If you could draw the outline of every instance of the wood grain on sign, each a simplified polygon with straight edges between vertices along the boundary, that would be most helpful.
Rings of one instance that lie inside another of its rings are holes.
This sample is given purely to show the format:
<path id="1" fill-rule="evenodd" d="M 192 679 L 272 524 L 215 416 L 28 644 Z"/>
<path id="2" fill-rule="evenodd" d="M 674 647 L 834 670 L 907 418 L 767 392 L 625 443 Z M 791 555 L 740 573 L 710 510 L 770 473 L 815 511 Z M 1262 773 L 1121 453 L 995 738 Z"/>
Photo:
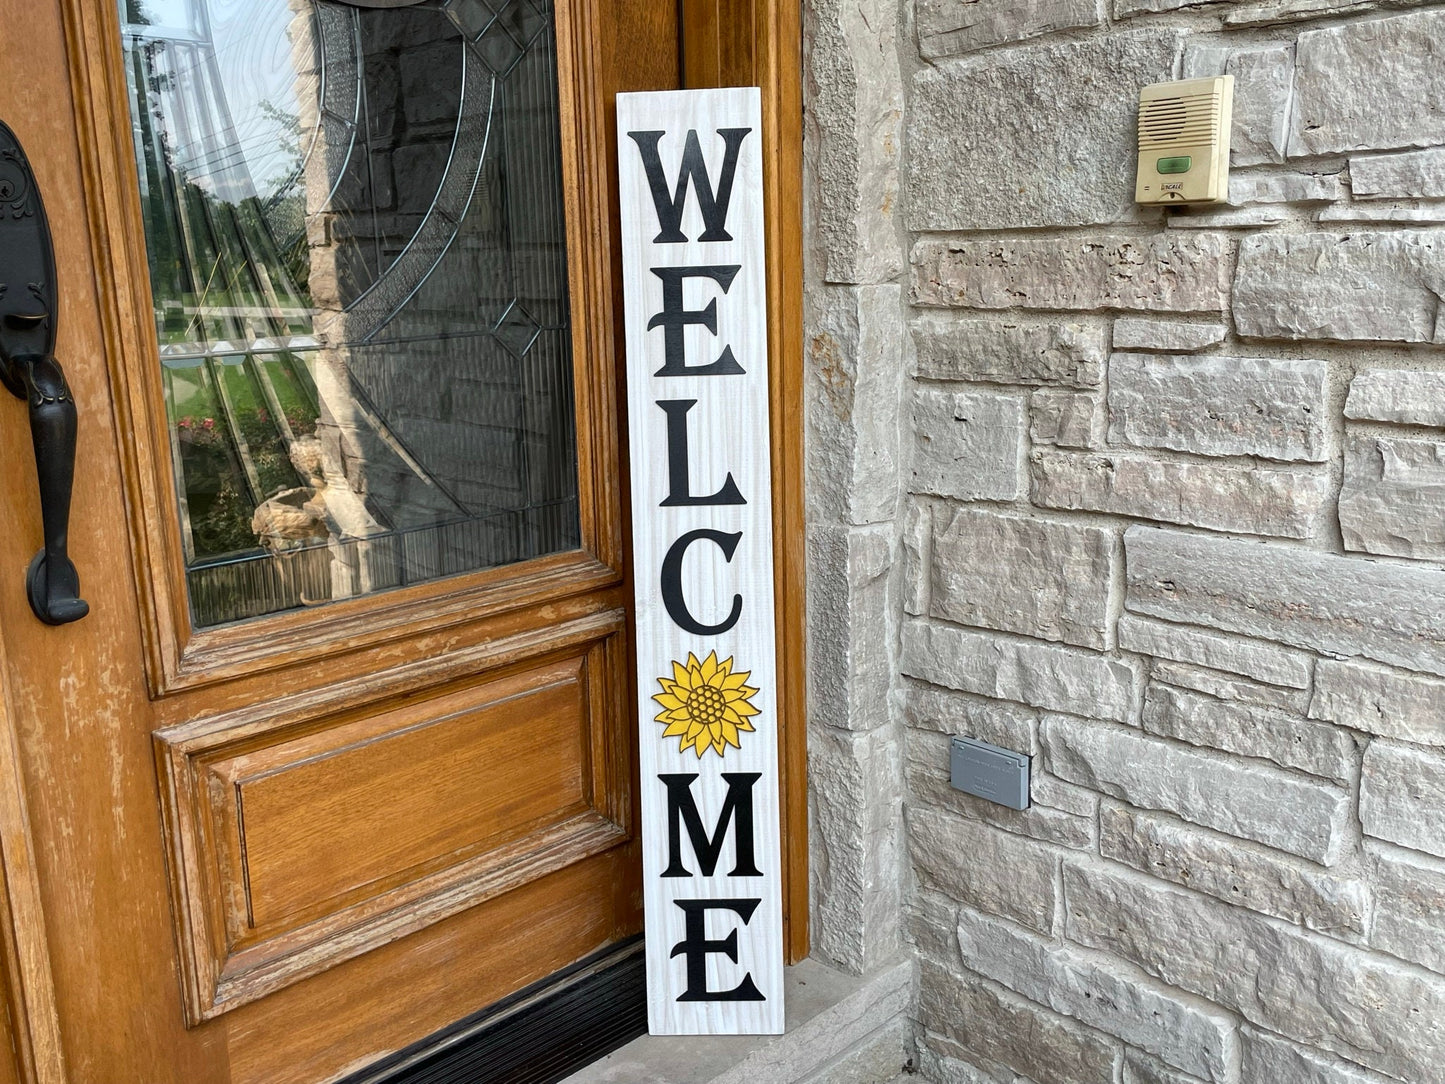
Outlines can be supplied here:
<path id="1" fill-rule="evenodd" d="M 617 108 L 636 606 L 641 785 L 650 1024 L 653 1034 L 769 1034 L 783 1031 L 781 853 L 779 837 L 778 716 L 773 572 L 767 302 L 763 214 L 761 100 L 756 87 L 618 95 Z"/>

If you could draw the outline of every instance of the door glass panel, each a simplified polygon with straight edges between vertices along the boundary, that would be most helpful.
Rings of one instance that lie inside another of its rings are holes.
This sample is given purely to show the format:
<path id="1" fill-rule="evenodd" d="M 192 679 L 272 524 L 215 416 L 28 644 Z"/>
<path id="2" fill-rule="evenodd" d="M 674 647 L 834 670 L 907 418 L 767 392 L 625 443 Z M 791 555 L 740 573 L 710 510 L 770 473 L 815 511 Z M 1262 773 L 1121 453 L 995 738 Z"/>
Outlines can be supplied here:
<path id="1" fill-rule="evenodd" d="M 578 548 L 579 522 L 556 63 L 551 0 L 434 0 L 380 9 L 324 0 L 120 0 L 135 146 L 193 621 L 203 626 L 339 599 Z"/>

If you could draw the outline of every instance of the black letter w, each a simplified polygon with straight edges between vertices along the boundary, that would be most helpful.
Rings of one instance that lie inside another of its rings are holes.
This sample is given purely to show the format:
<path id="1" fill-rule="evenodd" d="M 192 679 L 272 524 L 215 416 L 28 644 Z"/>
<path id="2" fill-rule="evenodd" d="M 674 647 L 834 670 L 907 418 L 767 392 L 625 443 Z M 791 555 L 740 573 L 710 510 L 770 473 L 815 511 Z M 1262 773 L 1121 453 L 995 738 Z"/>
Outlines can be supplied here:
<path id="1" fill-rule="evenodd" d="M 670 198 L 658 148 L 659 139 L 666 133 L 659 131 L 635 131 L 627 134 L 639 147 L 661 228 L 653 243 L 680 243 L 688 240 L 680 228 L 686 202 L 689 178 L 696 191 L 699 207 L 706 228 L 699 241 L 731 241 L 732 237 L 725 228 L 740 147 L 750 128 L 729 128 L 716 130 L 725 140 L 725 153 L 718 187 L 714 189 L 708 176 L 696 129 L 688 131 L 675 191 Z"/>

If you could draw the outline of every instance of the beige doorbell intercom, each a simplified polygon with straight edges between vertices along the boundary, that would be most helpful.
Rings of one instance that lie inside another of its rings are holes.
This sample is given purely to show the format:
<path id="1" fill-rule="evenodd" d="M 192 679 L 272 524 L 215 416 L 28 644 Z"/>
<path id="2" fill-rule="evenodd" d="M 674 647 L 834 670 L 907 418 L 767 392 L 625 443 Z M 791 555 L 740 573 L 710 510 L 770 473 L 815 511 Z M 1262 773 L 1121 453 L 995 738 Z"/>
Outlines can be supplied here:
<path id="1" fill-rule="evenodd" d="M 1234 76 L 1225 76 L 1160 83 L 1143 87 L 1140 98 L 1138 128 L 1137 203 L 1218 203 L 1227 200 L 1232 103 Z"/>

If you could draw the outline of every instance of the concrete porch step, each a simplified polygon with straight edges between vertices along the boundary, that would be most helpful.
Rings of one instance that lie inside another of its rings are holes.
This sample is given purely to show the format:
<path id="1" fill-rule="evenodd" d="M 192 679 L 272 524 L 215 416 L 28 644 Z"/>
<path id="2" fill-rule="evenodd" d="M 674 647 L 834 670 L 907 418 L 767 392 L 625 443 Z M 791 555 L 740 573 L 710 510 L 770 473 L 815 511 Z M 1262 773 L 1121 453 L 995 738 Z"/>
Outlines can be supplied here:
<path id="1" fill-rule="evenodd" d="M 923 1084 L 920 1077 L 904 1072 L 914 1049 L 908 1014 L 912 996 L 913 964 L 904 960 L 864 977 L 847 975 L 810 959 L 786 970 L 786 1033 L 780 1036 L 696 1037 L 644 1036 L 567 1078 L 562 1084 L 896 1084 Z"/>

